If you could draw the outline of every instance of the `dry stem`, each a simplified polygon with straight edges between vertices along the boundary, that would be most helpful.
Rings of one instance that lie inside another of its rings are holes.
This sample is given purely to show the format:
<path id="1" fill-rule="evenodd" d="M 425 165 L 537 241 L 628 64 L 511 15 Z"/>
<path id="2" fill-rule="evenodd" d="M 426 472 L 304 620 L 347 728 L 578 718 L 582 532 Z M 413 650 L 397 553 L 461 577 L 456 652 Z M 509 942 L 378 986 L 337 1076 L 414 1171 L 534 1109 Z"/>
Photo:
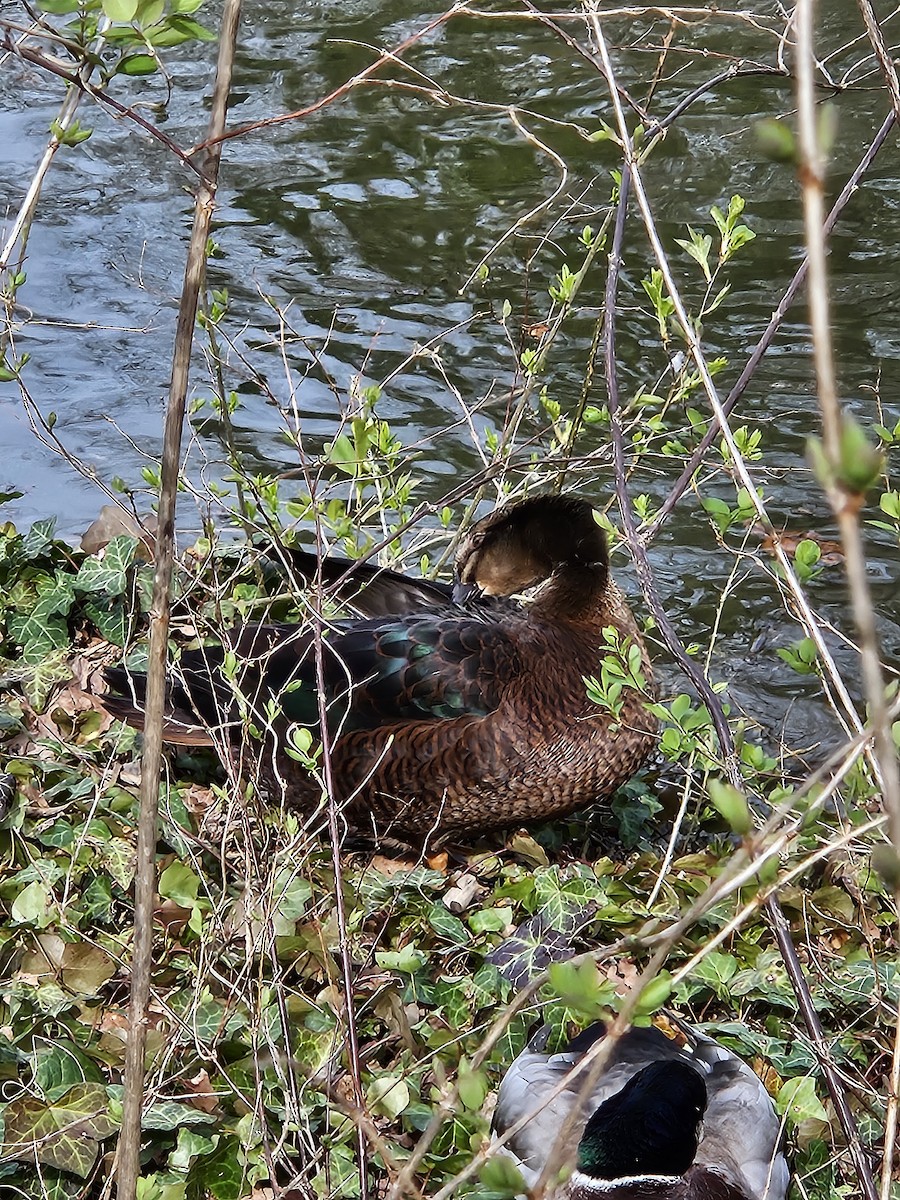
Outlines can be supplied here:
<path id="1" fill-rule="evenodd" d="M 845 424 L 835 380 L 828 296 L 824 210 L 825 157 L 818 137 L 814 85 L 814 0 L 799 0 L 796 13 L 798 114 L 801 182 L 809 269 L 808 295 L 818 396 L 822 418 L 824 451 L 831 472 L 824 487 L 840 528 L 853 613 L 859 636 L 862 672 L 882 790 L 882 798 L 895 855 L 900 849 L 900 771 L 892 736 L 874 611 L 866 571 L 866 559 L 859 519 L 861 497 L 841 482 L 845 453 L 843 443 Z M 892 1113 L 887 1125 L 881 1185 L 882 1200 L 890 1197 L 894 1141 L 896 1134 L 896 1070 L 892 1074 Z M 895 113 L 900 110 L 900 92 L 893 66 L 879 55 L 886 72 Z M 868 4 L 861 5 L 877 53 L 884 49 Z M 896 1062 L 900 1030 L 898 1026 L 894 1057 Z M 900 889 L 894 895 L 900 903 Z"/>
<path id="2" fill-rule="evenodd" d="M 124 1109 L 116 1159 L 118 1200 L 134 1200 L 140 1171 L 140 1141 L 146 1035 L 146 1017 L 150 988 L 154 902 L 156 890 L 156 845 L 169 618 L 169 602 L 174 552 L 174 521 L 182 435 L 194 326 L 205 268 L 207 243 L 214 204 L 221 150 L 215 147 L 206 156 L 204 182 L 198 190 L 175 339 L 172 380 L 166 415 L 153 592 L 150 613 L 150 644 L 137 845 L 134 942 L 131 977 L 130 1031 L 126 1051 Z M 215 137 L 224 130 L 242 0 L 225 0 L 220 35 L 218 61 L 209 122 L 210 137 Z"/>

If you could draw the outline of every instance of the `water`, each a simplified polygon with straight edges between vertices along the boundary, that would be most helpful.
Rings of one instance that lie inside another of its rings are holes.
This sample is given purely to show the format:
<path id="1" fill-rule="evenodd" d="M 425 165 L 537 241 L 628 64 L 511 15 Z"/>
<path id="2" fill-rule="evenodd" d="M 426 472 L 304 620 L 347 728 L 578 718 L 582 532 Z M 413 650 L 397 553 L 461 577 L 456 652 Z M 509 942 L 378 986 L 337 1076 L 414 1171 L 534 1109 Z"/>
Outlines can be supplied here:
<path id="1" fill-rule="evenodd" d="M 563 261 L 579 264 L 578 233 L 608 202 L 615 147 L 582 140 L 564 121 L 593 130 L 612 117 L 599 72 L 537 22 L 460 17 L 432 34 L 406 55 L 413 72 L 397 67 L 311 117 L 228 142 L 223 161 L 210 280 L 230 293 L 228 385 L 241 393 L 234 438 L 249 470 L 291 471 L 298 455 L 282 438 L 283 409 L 295 405 L 308 449 L 334 436 L 351 385 L 388 379 L 378 411 L 415 452 L 424 494 L 436 499 L 482 465 L 470 431 L 501 427 L 517 375 L 518 328 L 546 313 L 548 285 Z M 39 409 L 56 414 L 55 436 L 91 475 L 141 488 L 141 467 L 159 452 L 176 308 L 191 216 L 190 177 L 167 150 L 126 123 L 83 105 L 80 118 L 95 131 L 78 149 L 61 151 L 48 177 L 29 247 L 17 351 L 31 354 L 25 381 Z M 746 219 L 758 236 L 729 271 L 732 296 L 705 324 L 706 350 L 730 359 L 719 385 L 727 391 L 767 321 L 802 254 L 802 224 L 794 170 L 761 154 L 754 127 L 758 117 L 791 114 L 791 83 L 778 77 L 735 79 L 697 102 L 678 122 L 644 170 L 660 234 L 675 257 L 689 303 L 700 296 L 697 273 L 674 245 L 687 224 L 709 228 L 708 210 L 738 192 L 747 198 Z M 774 598 L 766 561 L 719 547 L 696 499 L 688 494 L 651 550 L 661 593 L 684 638 L 707 644 L 725 582 L 734 570 L 736 586 L 722 606 L 712 656 L 714 674 L 731 682 L 730 699 L 792 745 L 810 745 L 831 728 L 816 690 L 777 661 L 773 651 L 801 634 Z M 900 221 L 896 139 L 892 139 L 866 178 L 831 240 L 833 316 L 842 395 L 864 423 L 900 419 L 900 307 L 895 302 Z M 280 1 L 246 5 L 230 121 L 242 124 L 309 105 L 372 61 L 370 46 L 394 45 L 420 28 L 425 18 L 411 3 L 324 3 L 304 9 Z M 834 537 L 833 521 L 805 463 L 804 441 L 817 427 L 805 309 L 796 307 L 742 402 L 735 420 L 762 429 L 765 458 L 753 466 L 774 520 Z M 24 493 L 2 513 L 22 525 L 53 513 L 62 532 L 76 539 L 105 500 L 99 488 L 35 437 L 14 386 L 0 384 L 0 488 Z M 60 102 L 59 89 L 28 64 L 7 60 L 0 75 L 0 129 L 7 212 L 15 213 Z M 632 209 L 620 293 L 618 355 L 623 395 L 658 386 L 668 367 L 640 281 L 653 264 L 636 213 Z M 658 115 L 726 63 L 738 45 L 747 58 L 774 63 L 777 37 L 725 19 L 678 33 L 650 107 Z M 835 97 L 838 123 L 828 190 L 835 196 L 888 108 L 871 63 L 854 74 L 866 87 Z M 172 52 L 173 97 L 161 129 L 184 148 L 204 135 L 213 49 L 204 45 Z M 599 273 L 556 345 L 543 383 L 567 413 L 576 406 L 602 283 Z M 617 21 L 607 27 L 624 84 L 643 99 L 667 24 Z M 889 659 L 900 660 L 897 540 L 872 529 L 869 566 Z M 521 227 L 494 257 L 488 284 L 459 291 L 484 254 L 557 187 L 559 167 L 513 129 L 505 107 L 520 104 L 525 125 L 567 159 L 566 201 Z M 824 8 L 821 49 L 835 78 L 864 57 L 858 34 L 854 7 L 836 2 Z M 193 420 L 189 463 L 195 482 L 220 479 L 226 470 L 221 423 L 205 414 Z M 830 567 L 808 590 L 822 615 L 847 629 L 841 570 Z M 632 483 L 660 503 L 681 464 L 649 456 Z M 579 448 L 599 456 L 580 481 L 589 494 L 603 496 L 612 484 L 602 434 L 593 429 Z M 274 311 L 264 296 L 286 310 L 292 333 L 282 354 Z M 386 78 L 442 90 L 446 102 L 383 83 Z M 198 347 L 193 396 L 210 392 L 202 350 Z M 724 472 L 706 491 L 731 500 L 734 489 Z M 538 437 L 543 423 L 536 408 L 527 416 L 524 437 Z M 857 674 L 852 655 L 838 650 L 848 676 Z M 501 318 L 505 299 L 513 306 L 508 335 Z M 690 52 L 705 44 L 716 53 L 707 59 Z M 441 361 L 414 352 L 432 345 Z"/>

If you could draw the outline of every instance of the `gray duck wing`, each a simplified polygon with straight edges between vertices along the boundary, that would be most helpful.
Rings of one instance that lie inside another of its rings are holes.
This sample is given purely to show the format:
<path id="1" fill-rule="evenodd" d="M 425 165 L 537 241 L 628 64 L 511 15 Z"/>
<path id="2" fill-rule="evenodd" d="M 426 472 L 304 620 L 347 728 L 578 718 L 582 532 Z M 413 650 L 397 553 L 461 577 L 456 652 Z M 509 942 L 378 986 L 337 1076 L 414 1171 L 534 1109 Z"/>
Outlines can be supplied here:
<path id="1" fill-rule="evenodd" d="M 761 1080 L 744 1061 L 708 1036 L 678 1022 L 690 1040 L 691 1062 L 704 1068 L 708 1099 L 696 1161 L 727 1173 L 751 1200 L 785 1200 L 789 1181 L 787 1161 L 779 1148 L 781 1125 L 772 1100 Z"/>

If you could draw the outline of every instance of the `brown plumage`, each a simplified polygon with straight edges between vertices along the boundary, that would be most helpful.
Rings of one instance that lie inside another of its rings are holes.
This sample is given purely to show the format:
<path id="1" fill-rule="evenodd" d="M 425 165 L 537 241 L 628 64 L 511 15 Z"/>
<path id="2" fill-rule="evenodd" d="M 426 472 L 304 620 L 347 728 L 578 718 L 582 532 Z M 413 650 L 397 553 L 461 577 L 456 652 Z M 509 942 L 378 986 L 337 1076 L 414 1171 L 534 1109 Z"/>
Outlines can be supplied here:
<path id="1" fill-rule="evenodd" d="M 617 718 L 588 699 L 583 677 L 600 672 L 606 627 L 640 647 L 643 674 L 651 681 L 650 663 L 631 612 L 609 575 L 605 538 L 586 502 L 573 497 L 537 496 L 498 510 L 475 525 L 461 543 L 456 561 L 457 586 L 416 580 L 364 565 L 329 559 L 317 568 L 315 557 L 298 552 L 296 561 L 305 574 L 341 584 L 337 596 L 361 616 L 323 624 L 322 663 L 335 785 L 348 820 L 354 827 L 420 840 L 429 833 L 480 829 L 552 817 L 608 795 L 636 771 L 652 746 L 656 723 L 637 690 L 625 688 Z M 288 800 L 308 808 L 321 796 L 321 783 L 282 750 L 293 724 L 317 727 L 315 636 L 310 626 L 261 625 L 238 630 L 229 641 L 239 668 L 240 704 L 222 669 L 227 662 L 221 646 L 183 653 L 171 686 L 165 738 L 183 744 L 215 744 L 217 731 L 233 737 L 250 723 L 263 731 L 258 756 L 268 790 L 284 787 Z M 144 680 L 114 669 L 106 674 L 114 692 L 103 700 L 113 714 L 140 726 Z M 507 597 L 536 586 L 533 601 L 524 604 Z"/>

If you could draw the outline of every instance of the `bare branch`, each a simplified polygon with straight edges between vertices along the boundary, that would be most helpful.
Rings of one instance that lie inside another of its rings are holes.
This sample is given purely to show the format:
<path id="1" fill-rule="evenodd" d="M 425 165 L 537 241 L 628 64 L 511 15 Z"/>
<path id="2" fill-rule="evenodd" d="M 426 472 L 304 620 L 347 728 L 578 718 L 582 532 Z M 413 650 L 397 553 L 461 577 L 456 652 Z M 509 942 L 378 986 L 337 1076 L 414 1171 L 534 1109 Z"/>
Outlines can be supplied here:
<path id="1" fill-rule="evenodd" d="M 140 1144 L 147 1014 L 152 958 L 159 783 L 161 769 L 163 712 L 165 702 L 170 593 L 174 553 L 175 506 L 181 461 L 181 443 L 195 319 L 205 269 L 207 244 L 214 206 L 220 154 L 216 146 L 205 155 L 204 182 L 198 190 L 176 332 L 171 385 L 166 415 L 150 629 L 146 715 L 136 856 L 134 945 L 131 972 L 130 1030 L 126 1053 L 124 1106 L 117 1154 L 118 1200 L 134 1200 L 140 1169 Z M 220 33 L 219 51 L 209 124 L 210 136 L 214 138 L 224 129 L 242 0 L 225 0 Z"/>

